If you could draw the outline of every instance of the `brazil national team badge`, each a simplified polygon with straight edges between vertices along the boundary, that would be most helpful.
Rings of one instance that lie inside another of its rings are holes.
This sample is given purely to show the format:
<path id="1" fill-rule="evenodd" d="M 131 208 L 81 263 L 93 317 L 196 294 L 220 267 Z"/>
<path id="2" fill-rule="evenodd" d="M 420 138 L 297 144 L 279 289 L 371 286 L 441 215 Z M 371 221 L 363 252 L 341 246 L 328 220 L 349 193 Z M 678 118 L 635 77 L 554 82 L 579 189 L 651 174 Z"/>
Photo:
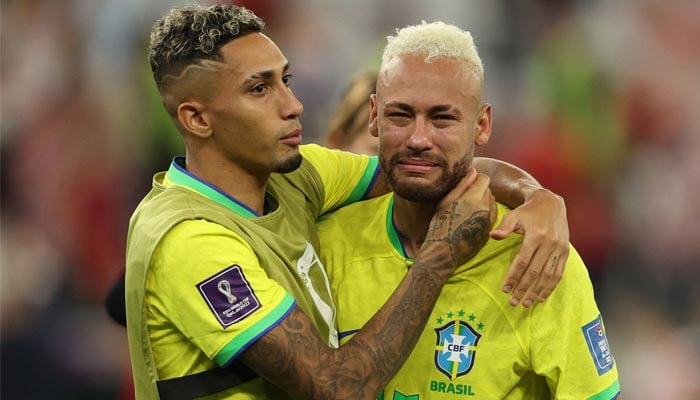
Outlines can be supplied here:
<path id="1" fill-rule="evenodd" d="M 598 374 L 601 375 L 613 368 L 614 362 L 607 339 L 604 332 L 601 316 L 599 315 L 596 319 L 581 327 L 592 358 L 597 370 Z"/>
<path id="2" fill-rule="evenodd" d="M 477 345 L 481 336 L 467 322 L 457 319 L 449 320 L 449 321 L 441 327 L 435 329 L 437 336 L 437 341 L 434 356 L 435 364 L 438 370 L 444 374 L 451 380 L 468 373 L 473 367 L 475 360 Z M 453 316 L 451 312 L 447 316 L 449 317 Z"/>
<path id="3" fill-rule="evenodd" d="M 244 318 L 260 307 L 259 302 L 243 273 L 239 265 L 233 265 L 228 268 L 200 283 L 197 286 L 203 298 L 221 325 L 226 327 Z"/>

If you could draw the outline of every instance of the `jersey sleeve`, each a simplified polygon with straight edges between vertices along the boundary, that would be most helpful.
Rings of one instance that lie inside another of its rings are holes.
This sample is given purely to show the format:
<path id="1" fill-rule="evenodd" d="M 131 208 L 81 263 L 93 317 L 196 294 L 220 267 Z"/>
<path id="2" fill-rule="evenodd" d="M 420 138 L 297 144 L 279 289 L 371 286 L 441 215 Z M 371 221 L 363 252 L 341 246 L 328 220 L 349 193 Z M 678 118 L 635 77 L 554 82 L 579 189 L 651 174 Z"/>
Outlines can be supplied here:
<path id="1" fill-rule="evenodd" d="M 545 377 L 554 399 L 582 399 L 605 400 L 615 399 L 620 391 L 617 368 L 606 336 L 602 318 L 595 301 L 592 285 L 585 264 L 572 247 L 561 282 L 546 302 L 537 305 L 533 312 L 530 329 L 531 335 L 533 368 L 537 374 Z"/>
<path id="2" fill-rule="evenodd" d="M 191 220 L 180 223 L 167 233 L 155 250 L 146 285 L 149 327 L 153 341 L 158 341 L 159 329 L 176 329 L 219 366 L 225 366 L 260 337 L 281 322 L 295 306 L 294 298 L 278 283 L 267 276 L 251 247 L 236 234 L 220 225 L 204 220 Z"/>
<path id="3" fill-rule="evenodd" d="M 330 149 L 317 145 L 307 145 L 301 147 L 302 156 L 309 161 L 320 176 L 324 190 L 324 202 L 322 208 L 323 213 L 366 198 L 376 179 L 379 172 L 378 158 L 375 156 L 361 155 L 338 150 Z"/>

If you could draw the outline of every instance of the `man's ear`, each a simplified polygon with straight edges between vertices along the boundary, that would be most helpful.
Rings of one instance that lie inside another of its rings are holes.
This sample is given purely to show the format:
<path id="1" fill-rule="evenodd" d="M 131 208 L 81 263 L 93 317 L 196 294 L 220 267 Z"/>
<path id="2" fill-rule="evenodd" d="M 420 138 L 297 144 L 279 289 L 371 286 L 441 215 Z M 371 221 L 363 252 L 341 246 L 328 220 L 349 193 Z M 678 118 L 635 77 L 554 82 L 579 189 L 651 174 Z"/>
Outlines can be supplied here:
<path id="1" fill-rule="evenodd" d="M 475 144 L 478 146 L 482 146 L 488 143 L 490 137 L 492 125 L 492 106 L 486 102 L 481 108 L 479 112 L 475 126 Z"/>
<path id="2" fill-rule="evenodd" d="M 214 132 L 207 114 L 204 111 L 204 107 L 201 103 L 195 102 L 182 102 L 177 109 L 177 117 L 181 125 L 189 132 L 202 138 L 209 137 Z"/>
<path id="3" fill-rule="evenodd" d="M 377 95 L 373 93 L 370 97 L 370 107 L 369 126 L 369 130 L 372 136 L 378 137 L 378 122 L 377 117 L 378 113 L 377 106 Z"/>

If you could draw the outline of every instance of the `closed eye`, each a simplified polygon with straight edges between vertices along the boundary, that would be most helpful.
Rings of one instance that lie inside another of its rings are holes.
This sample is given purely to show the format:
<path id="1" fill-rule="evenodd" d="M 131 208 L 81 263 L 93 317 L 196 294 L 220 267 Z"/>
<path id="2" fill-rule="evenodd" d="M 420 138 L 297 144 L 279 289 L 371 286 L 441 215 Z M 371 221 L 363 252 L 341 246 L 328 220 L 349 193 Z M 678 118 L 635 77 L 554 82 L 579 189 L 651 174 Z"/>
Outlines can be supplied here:
<path id="1" fill-rule="evenodd" d="M 451 115 L 443 114 L 439 114 L 434 117 L 435 119 L 446 120 L 455 120 L 456 118 L 455 116 Z"/>
<path id="2" fill-rule="evenodd" d="M 387 113 L 387 117 L 398 118 L 410 118 L 410 114 L 405 112 L 395 111 L 393 112 L 391 112 Z"/>

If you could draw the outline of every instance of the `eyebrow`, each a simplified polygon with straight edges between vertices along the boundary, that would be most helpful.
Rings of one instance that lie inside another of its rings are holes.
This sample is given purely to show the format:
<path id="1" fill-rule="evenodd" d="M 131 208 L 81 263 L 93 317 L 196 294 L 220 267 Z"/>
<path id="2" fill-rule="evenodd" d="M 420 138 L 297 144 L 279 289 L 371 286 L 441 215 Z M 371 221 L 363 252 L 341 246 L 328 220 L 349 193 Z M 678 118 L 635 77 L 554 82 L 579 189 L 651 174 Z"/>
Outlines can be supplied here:
<path id="1" fill-rule="evenodd" d="M 429 112 L 431 114 L 450 111 L 451 109 L 455 109 L 459 113 L 459 109 L 448 104 L 440 104 L 430 107 Z M 404 111 L 414 113 L 414 107 L 402 102 L 395 101 L 387 103 L 385 107 L 395 107 L 400 109 Z"/>
<path id="2" fill-rule="evenodd" d="M 275 76 L 276 73 L 275 70 L 267 70 L 254 73 L 250 76 L 244 80 L 243 85 L 245 85 L 249 83 L 259 79 L 268 80 Z M 289 70 L 290 66 L 289 61 L 284 66 L 282 70 L 283 74 Z"/>

